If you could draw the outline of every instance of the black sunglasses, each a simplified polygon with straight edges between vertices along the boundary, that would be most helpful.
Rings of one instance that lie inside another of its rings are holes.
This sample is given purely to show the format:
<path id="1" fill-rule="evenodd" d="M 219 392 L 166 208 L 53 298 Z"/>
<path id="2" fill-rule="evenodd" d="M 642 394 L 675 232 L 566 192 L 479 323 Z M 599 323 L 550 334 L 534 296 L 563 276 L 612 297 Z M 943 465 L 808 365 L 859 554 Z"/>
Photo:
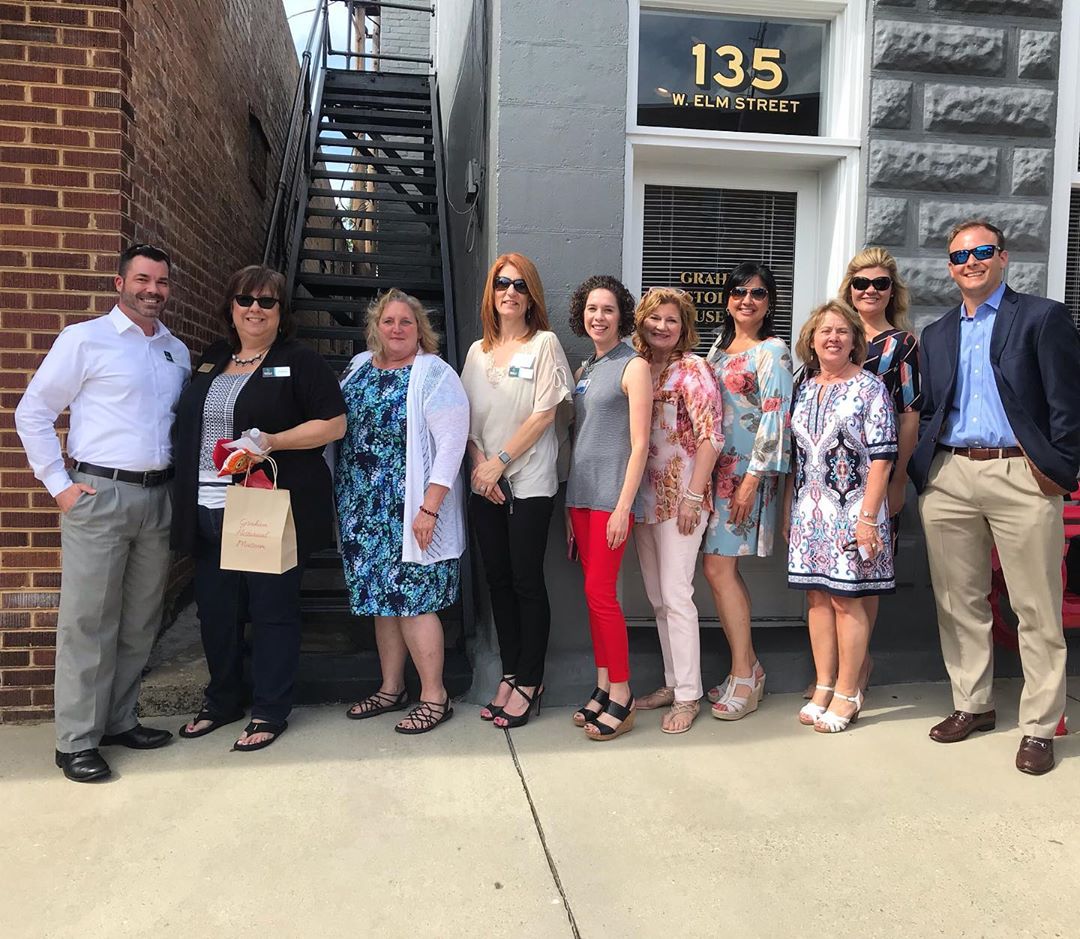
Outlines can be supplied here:
<path id="1" fill-rule="evenodd" d="M 976 247 L 972 249 L 962 249 L 948 253 L 948 257 L 951 264 L 959 266 L 965 264 L 972 254 L 978 261 L 986 261 L 1002 250 L 998 245 L 987 244 Z"/>
<path id="2" fill-rule="evenodd" d="M 891 277 L 887 276 L 881 276 L 873 278 L 869 278 L 861 276 L 856 276 L 851 279 L 851 285 L 855 290 L 865 291 L 872 285 L 874 289 L 880 292 L 884 292 L 892 287 L 893 281 Z"/>
<path id="3" fill-rule="evenodd" d="M 233 298 L 234 302 L 241 307 L 249 308 L 256 304 L 263 310 L 270 310 L 280 301 L 275 297 L 255 297 L 251 295 L 242 294 L 244 295 L 235 295 Z"/>
<path id="4" fill-rule="evenodd" d="M 768 298 L 768 290 L 764 287 L 760 287 L 748 288 L 744 286 L 736 286 L 731 288 L 730 294 L 739 299 L 744 298 L 748 293 L 755 300 L 762 300 Z"/>
<path id="5" fill-rule="evenodd" d="M 494 277 L 493 286 L 496 291 L 507 291 L 512 285 L 518 294 L 529 294 L 529 289 L 525 280 L 521 278 L 512 279 L 502 276 Z"/>

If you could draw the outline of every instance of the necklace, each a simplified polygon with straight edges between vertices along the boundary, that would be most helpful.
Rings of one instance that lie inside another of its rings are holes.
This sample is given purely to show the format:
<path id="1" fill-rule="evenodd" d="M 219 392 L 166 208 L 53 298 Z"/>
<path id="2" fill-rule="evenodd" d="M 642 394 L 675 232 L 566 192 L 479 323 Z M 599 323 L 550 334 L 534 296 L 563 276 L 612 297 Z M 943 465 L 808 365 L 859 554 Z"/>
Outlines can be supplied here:
<path id="1" fill-rule="evenodd" d="M 254 356 L 246 359 L 240 359 L 236 353 L 232 354 L 231 357 L 233 362 L 238 365 L 243 366 L 254 364 L 263 358 L 268 350 L 263 350 Z"/>

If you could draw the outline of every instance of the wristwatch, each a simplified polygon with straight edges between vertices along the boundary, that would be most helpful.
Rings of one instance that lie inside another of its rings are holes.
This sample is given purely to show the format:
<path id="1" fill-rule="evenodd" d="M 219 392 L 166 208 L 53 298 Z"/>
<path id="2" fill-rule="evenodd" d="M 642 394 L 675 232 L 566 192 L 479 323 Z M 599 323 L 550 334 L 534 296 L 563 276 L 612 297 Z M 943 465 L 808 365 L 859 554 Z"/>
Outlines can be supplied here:
<path id="1" fill-rule="evenodd" d="M 504 450 L 500 450 L 498 454 L 498 458 L 503 465 L 508 465 L 512 461 L 512 457 Z"/>

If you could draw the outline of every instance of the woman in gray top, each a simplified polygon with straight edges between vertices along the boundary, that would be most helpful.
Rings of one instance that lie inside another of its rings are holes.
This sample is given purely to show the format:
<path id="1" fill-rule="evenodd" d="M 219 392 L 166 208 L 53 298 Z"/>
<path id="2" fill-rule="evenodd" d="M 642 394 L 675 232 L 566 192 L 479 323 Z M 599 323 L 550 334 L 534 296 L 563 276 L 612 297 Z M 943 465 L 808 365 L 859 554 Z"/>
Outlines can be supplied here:
<path id="1" fill-rule="evenodd" d="M 633 517 L 633 507 L 648 455 L 652 405 L 652 384 L 649 365 L 628 345 L 619 341 L 633 331 L 635 300 L 622 283 L 608 275 L 591 277 L 577 288 L 570 302 L 570 326 L 576 335 L 590 337 L 595 351 L 574 376 L 575 438 L 567 490 L 568 538 L 581 557 L 597 674 L 596 686 L 589 701 L 572 716 L 592 740 L 610 740 L 632 729 L 636 712 L 629 682 L 627 626 L 616 595 L 616 579 Z"/>

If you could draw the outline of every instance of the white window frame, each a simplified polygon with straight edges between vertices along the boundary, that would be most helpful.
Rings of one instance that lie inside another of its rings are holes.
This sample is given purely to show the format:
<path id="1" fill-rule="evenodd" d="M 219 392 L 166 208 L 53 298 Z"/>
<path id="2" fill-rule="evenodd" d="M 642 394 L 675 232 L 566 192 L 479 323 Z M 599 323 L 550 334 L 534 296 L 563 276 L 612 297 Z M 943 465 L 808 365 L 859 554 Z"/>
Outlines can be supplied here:
<path id="1" fill-rule="evenodd" d="M 1047 296 L 1063 301 L 1066 278 L 1071 191 L 1080 187 L 1080 173 L 1077 168 L 1080 155 L 1080 61 L 1074 52 L 1080 45 L 1080 0 L 1064 0 L 1062 11 L 1062 25 L 1058 79 L 1058 107 L 1054 156 L 1054 179 L 1051 204 L 1050 250 L 1048 259 Z"/>
<path id="2" fill-rule="evenodd" d="M 698 167 L 713 164 L 712 187 L 739 188 L 738 178 L 772 168 L 773 180 L 763 179 L 761 188 L 790 189 L 782 183 L 783 174 L 811 172 L 819 175 L 814 241 L 816 248 L 813 267 L 797 256 L 798 281 L 808 293 L 796 293 L 792 324 L 795 335 L 814 305 L 833 295 L 841 280 L 848 261 L 861 243 L 864 229 L 865 179 L 860 167 L 866 129 L 869 75 L 866 5 L 863 0 L 629 0 L 626 145 L 625 154 L 623 279 L 632 290 L 641 290 L 641 173 L 656 181 L 656 171 L 663 170 L 666 185 L 703 185 Z M 822 136 L 780 135 L 641 126 L 637 122 L 637 95 L 640 15 L 641 8 L 829 21 L 823 83 Z M 724 178 L 727 167 L 736 171 L 730 186 Z M 679 166 L 687 166 L 686 183 L 680 180 Z"/>

